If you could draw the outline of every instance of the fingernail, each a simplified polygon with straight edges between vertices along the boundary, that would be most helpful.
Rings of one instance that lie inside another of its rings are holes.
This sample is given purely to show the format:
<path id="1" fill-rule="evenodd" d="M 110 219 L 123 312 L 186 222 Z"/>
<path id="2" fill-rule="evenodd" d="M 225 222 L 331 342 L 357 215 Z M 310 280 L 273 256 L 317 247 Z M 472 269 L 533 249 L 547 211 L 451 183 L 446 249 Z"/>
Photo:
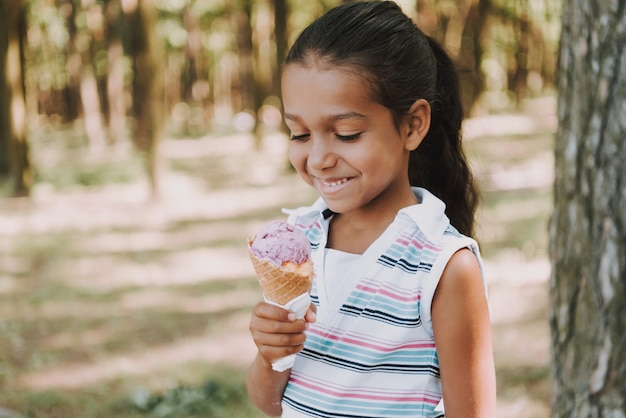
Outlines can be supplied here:
<path id="1" fill-rule="evenodd" d="M 289 313 L 288 316 L 288 320 L 290 321 L 294 321 L 296 320 L 296 316 L 295 313 Z"/>

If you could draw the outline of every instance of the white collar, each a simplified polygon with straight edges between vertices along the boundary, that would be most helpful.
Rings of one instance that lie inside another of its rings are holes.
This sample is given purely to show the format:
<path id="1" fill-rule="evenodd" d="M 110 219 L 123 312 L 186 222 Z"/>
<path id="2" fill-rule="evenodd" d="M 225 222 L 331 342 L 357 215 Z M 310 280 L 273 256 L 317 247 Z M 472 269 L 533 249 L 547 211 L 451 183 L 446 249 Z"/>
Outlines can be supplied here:
<path id="1" fill-rule="evenodd" d="M 411 188 L 418 199 L 420 203 L 403 208 L 399 212 L 399 216 L 402 215 L 409 217 L 424 233 L 429 240 L 433 242 L 437 242 L 443 234 L 450 223 L 449 219 L 445 214 L 445 203 L 426 189 L 418 187 Z"/>
<path id="2" fill-rule="evenodd" d="M 429 240 L 436 243 L 445 231 L 449 224 L 449 220 L 445 213 L 445 203 L 438 198 L 426 189 L 418 187 L 412 187 L 413 192 L 420 203 L 403 208 L 398 212 L 398 216 L 406 216 L 416 224 L 424 233 Z M 311 206 L 305 206 L 294 209 L 282 209 L 283 212 L 289 215 L 294 215 L 299 217 L 303 217 L 312 215 L 327 218 L 324 213 L 329 208 L 320 196 Z"/>

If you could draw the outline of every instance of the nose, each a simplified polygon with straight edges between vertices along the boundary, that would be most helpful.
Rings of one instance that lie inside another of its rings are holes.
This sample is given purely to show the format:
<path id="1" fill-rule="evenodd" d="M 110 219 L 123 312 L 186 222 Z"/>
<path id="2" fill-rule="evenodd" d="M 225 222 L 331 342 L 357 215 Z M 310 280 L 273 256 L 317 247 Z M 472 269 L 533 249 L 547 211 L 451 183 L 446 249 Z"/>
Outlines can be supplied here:
<path id="1" fill-rule="evenodd" d="M 307 161 L 307 165 L 311 168 L 318 171 L 333 167 L 337 161 L 337 156 L 334 151 L 330 140 L 320 136 L 313 136 L 309 141 L 311 145 Z"/>

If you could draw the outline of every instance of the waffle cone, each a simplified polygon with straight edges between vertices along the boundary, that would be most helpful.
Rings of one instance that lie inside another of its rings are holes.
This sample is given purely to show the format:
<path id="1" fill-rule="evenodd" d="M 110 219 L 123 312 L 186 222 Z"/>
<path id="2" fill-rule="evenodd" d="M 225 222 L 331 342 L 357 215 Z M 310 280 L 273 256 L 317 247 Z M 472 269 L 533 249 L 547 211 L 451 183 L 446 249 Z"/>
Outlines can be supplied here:
<path id="1" fill-rule="evenodd" d="M 310 292 L 314 275 L 312 263 L 309 261 L 299 265 L 292 262 L 283 263 L 283 266 L 278 266 L 266 260 L 260 259 L 249 251 L 250 258 L 256 273 L 265 298 L 280 305 L 285 305 L 293 299 L 303 294 Z"/>

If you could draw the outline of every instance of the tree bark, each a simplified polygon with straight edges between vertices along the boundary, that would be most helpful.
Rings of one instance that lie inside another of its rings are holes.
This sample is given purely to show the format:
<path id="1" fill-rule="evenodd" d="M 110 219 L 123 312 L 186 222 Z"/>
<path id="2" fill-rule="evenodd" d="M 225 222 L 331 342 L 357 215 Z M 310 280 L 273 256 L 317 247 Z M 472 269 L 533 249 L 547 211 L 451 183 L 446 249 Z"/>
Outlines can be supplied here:
<path id="1" fill-rule="evenodd" d="M 5 2 L 7 0 L 0 0 L 0 179 L 10 177 L 10 161 L 9 157 L 10 151 L 11 125 L 10 114 L 10 97 L 8 93 L 9 87 L 6 72 L 9 35 L 8 30 L 8 17 Z"/>
<path id="2" fill-rule="evenodd" d="M 110 143 L 122 143 L 127 140 L 125 126 L 126 109 L 124 97 L 124 89 L 125 85 L 124 80 L 123 57 L 124 53 L 121 40 L 122 24 L 120 16 L 121 5 L 119 0 L 104 0 L 104 6 L 107 30 L 106 28 L 108 68 L 106 78 L 106 102 L 108 106 L 105 117 Z"/>
<path id="3" fill-rule="evenodd" d="M 164 62 L 162 51 L 162 45 L 157 41 L 156 30 L 156 12 L 151 0 L 122 0 L 122 7 L 125 15 L 124 36 L 124 43 L 129 55 L 133 60 L 134 76 L 132 86 L 132 108 L 135 119 L 135 143 L 140 151 L 144 152 L 146 160 L 146 168 L 153 198 L 158 195 L 158 188 L 159 160 L 158 147 L 163 126 L 164 111 L 163 106 L 163 83 L 161 69 Z"/>
<path id="4" fill-rule="evenodd" d="M 276 97 L 282 98 L 281 87 L 281 71 L 282 65 L 286 57 L 288 50 L 288 31 L 287 27 L 289 11 L 288 7 L 287 0 L 273 0 L 274 10 L 274 30 L 276 49 L 276 68 L 274 72 L 273 93 Z M 282 118 L 279 129 L 283 132 L 290 132 Z M 289 163 L 286 167 L 292 167 Z M 282 111 L 282 101 L 281 103 L 281 113 Z"/>
<path id="5" fill-rule="evenodd" d="M 26 11 L 24 2 L 20 0 L 0 0 L 0 54 L 0 135 L 3 139 L 0 142 L 3 146 L 0 150 L 5 155 L 3 163 L 8 170 L 12 183 L 11 191 L 14 196 L 28 196 L 33 182 L 32 170 L 29 159 L 29 152 L 26 128 L 26 114 L 24 68 L 24 52 L 26 33 Z"/>
<path id="6" fill-rule="evenodd" d="M 73 122 L 78 119 L 81 115 L 82 104 L 81 99 L 81 78 L 82 64 L 81 55 L 77 45 L 78 39 L 78 28 L 76 24 L 77 10 L 77 2 L 72 2 L 72 0 L 64 0 L 63 4 L 67 6 L 67 10 L 71 12 L 67 18 L 67 26 L 69 38 L 67 42 L 67 53 L 66 68 L 68 79 L 63 91 L 63 95 L 65 104 L 63 117 L 66 122 Z"/>
<path id="7" fill-rule="evenodd" d="M 550 253 L 552 268 L 550 283 L 550 317 L 554 390 L 552 408 L 552 417 L 626 417 L 626 164 L 626 56 L 623 49 L 626 44 L 626 0 L 591 2 L 580 0 L 568 0 L 563 3 L 562 29 L 558 69 L 558 125 L 555 158 L 554 213 L 550 222 Z"/>
<path id="8" fill-rule="evenodd" d="M 274 12 L 274 29 L 276 52 L 276 69 L 274 79 L 274 93 L 277 97 L 281 97 L 280 86 L 280 69 L 287 53 L 288 43 L 287 27 L 288 11 L 288 7 L 287 0 L 273 0 Z"/>

